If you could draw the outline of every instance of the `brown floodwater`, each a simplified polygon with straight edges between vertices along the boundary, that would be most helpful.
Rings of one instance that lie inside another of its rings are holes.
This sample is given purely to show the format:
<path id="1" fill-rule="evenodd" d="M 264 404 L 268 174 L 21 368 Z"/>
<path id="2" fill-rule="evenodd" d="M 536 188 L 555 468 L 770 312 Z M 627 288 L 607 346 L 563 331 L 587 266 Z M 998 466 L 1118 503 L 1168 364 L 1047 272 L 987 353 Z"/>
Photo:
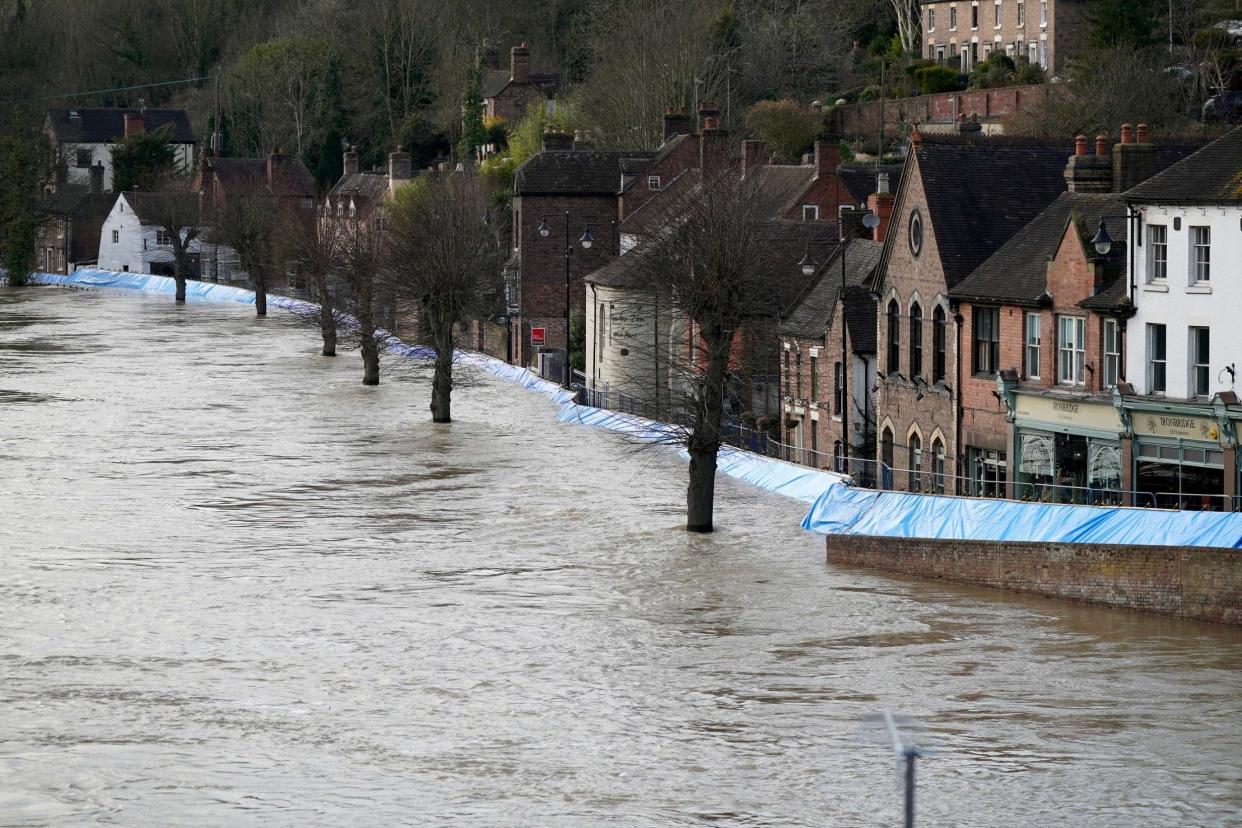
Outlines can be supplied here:
<path id="1" fill-rule="evenodd" d="M 936 752 L 919 766 L 919 824 L 947 826 L 1169 826 L 1238 824 L 1242 805 L 1242 631 L 826 566 L 822 541 L 797 528 L 805 507 L 726 478 L 719 482 L 718 533 L 704 538 L 680 531 L 685 467 L 671 450 L 635 450 L 607 434 L 557 422 L 547 400 L 486 376 L 456 393 L 453 425 L 429 422 L 429 372 L 422 364 L 392 365 L 379 388 L 362 388 L 358 356 L 318 357 L 316 335 L 281 314 L 257 321 L 248 306 L 173 304 L 166 297 L 32 289 L 0 291 L 0 825 L 876 826 L 897 824 L 901 811 L 892 752 L 864 719 L 883 710 L 909 715 L 921 742 Z"/>

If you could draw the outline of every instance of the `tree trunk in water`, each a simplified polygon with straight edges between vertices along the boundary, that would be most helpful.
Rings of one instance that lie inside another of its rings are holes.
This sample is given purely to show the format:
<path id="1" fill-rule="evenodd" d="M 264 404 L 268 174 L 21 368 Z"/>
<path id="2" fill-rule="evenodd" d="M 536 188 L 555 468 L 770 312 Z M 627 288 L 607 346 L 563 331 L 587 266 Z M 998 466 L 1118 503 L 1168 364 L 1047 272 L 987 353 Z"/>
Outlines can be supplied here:
<path id="1" fill-rule="evenodd" d="M 379 348 L 373 333 L 364 336 L 361 346 L 361 352 L 364 368 L 363 385 L 374 386 L 379 385 Z"/>
<path id="2" fill-rule="evenodd" d="M 452 324 L 439 326 L 441 330 L 437 331 L 436 340 L 437 351 L 433 381 L 432 396 L 430 407 L 434 423 L 447 423 L 451 421 L 452 362 L 453 348 Z"/>
<path id="3" fill-rule="evenodd" d="M 326 274 L 320 272 L 316 277 L 316 285 L 320 307 L 320 324 L 323 343 L 322 350 L 322 356 L 336 357 L 337 332 L 334 313 L 328 288 Z"/>
<path id="4" fill-rule="evenodd" d="M 361 344 L 360 349 L 364 367 L 363 385 L 379 385 L 379 350 L 375 335 L 375 311 L 373 299 L 374 293 L 372 284 L 369 279 L 361 279 L 356 287 L 358 309 L 357 314 Z"/>
<path id="5" fill-rule="evenodd" d="M 175 301 L 183 304 L 186 300 L 186 285 L 184 261 L 184 254 L 179 250 L 174 250 L 174 278 L 176 290 L 175 295 Z"/>
<path id="6" fill-rule="evenodd" d="M 714 499 L 714 485 L 720 441 L 720 427 L 724 405 L 724 388 L 733 333 L 725 332 L 722 325 L 704 326 L 703 334 L 708 355 L 708 365 L 704 381 L 701 401 L 696 407 L 695 422 L 688 444 L 690 457 L 689 482 L 687 490 L 687 531 L 707 533 L 713 531 Z"/>
<path id="7" fill-rule="evenodd" d="M 264 276 L 260 275 L 256 278 L 252 273 L 252 278 L 254 286 L 255 298 L 256 315 L 264 318 L 267 314 L 267 302 L 266 281 Z"/>

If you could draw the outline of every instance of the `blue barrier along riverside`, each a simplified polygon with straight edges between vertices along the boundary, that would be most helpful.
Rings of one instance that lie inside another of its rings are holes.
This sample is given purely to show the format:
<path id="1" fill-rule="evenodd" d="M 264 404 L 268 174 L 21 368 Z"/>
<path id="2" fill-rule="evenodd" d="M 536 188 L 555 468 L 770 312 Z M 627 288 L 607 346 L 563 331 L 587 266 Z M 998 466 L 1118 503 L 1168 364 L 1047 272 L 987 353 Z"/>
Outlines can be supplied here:
<path id="1" fill-rule="evenodd" d="M 725 446 L 720 451 L 717 470 L 763 489 L 812 504 L 802 528 L 822 534 L 938 539 L 1242 548 L 1242 513 L 1192 512 L 1132 508 L 1049 504 L 864 490 L 848 486 L 848 477 Z M 455 361 L 506 379 L 559 405 L 558 420 L 615 431 L 644 442 L 672 442 L 672 426 L 632 415 L 575 404 L 573 393 L 525 369 L 477 352 L 457 351 Z M 32 283 L 101 290 L 115 289 L 174 294 L 175 282 L 170 277 L 83 269 L 69 275 L 33 273 Z M 187 300 L 254 303 L 254 293 L 244 288 L 187 280 Z M 423 359 L 435 356 L 433 349 L 409 345 L 389 335 L 385 344 L 396 355 Z M 269 294 L 270 306 L 301 312 L 318 310 L 317 304 Z"/>

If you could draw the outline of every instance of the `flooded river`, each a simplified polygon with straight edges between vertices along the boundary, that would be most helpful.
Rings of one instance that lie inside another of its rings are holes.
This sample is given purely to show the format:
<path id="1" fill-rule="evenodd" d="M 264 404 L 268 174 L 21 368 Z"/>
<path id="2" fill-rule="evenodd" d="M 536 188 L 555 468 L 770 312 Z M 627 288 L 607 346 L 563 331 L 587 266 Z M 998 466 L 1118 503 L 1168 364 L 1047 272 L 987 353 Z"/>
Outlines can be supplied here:
<path id="1" fill-rule="evenodd" d="M 0 825 L 873 826 L 898 824 L 900 804 L 892 752 L 862 720 L 884 709 L 911 715 L 934 755 L 919 768 L 921 826 L 1168 826 L 1237 824 L 1242 806 L 1242 631 L 825 566 L 822 542 L 797 528 L 803 506 L 726 479 L 719 484 L 718 534 L 696 538 L 681 531 L 685 465 L 667 450 L 636 451 L 607 434 L 556 422 L 548 401 L 490 377 L 456 393 L 453 425 L 430 424 L 428 371 L 417 364 L 364 389 L 356 354 L 319 358 L 315 333 L 237 305 L 173 305 L 167 298 L 29 288 L 0 296 Z"/>

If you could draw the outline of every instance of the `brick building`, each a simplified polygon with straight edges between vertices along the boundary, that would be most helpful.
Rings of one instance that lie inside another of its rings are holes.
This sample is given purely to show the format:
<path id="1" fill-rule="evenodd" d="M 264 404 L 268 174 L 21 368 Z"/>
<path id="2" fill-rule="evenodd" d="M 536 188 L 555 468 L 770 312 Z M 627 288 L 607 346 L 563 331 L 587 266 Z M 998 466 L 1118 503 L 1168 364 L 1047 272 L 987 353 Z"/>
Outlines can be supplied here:
<path id="1" fill-rule="evenodd" d="M 977 63 L 987 60 L 993 53 L 1003 53 L 1016 62 L 1022 60 L 1044 67 L 1051 76 L 1064 72 L 1067 61 L 1085 44 L 1089 25 L 1084 13 L 1087 0 L 922 0 L 922 23 L 923 55 L 929 59 L 957 66 L 965 74 Z"/>
<path id="2" fill-rule="evenodd" d="M 179 109 L 114 108 L 49 108 L 46 113 L 43 130 L 52 146 L 55 162 L 63 171 L 65 183 L 89 187 L 92 166 L 103 166 L 102 191 L 112 193 L 112 150 L 125 136 L 144 131 L 167 130 L 176 165 L 182 170 L 191 170 L 195 161 L 196 139 L 185 110 Z"/>
<path id="3" fill-rule="evenodd" d="M 103 191 L 104 166 L 97 164 L 90 169 L 89 186 L 59 182 L 46 194 L 42 209 L 46 220 L 40 225 L 37 243 L 37 267 L 45 272 L 69 274 L 79 267 L 92 265 L 97 262 L 101 228 L 115 201 L 115 196 Z"/>
<path id="4" fill-rule="evenodd" d="M 510 49 L 510 68 L 500 69 L 497 53 L 490 51 L 485 54 L 482 82 L 482 91 L 484 118 L 499 118 L 512 125 L 521 120 L 531 106 L 547 106 L 559 90 L 561 82 L 561 72 L 532 72 L 530 49 L 523 43 Z"/>

